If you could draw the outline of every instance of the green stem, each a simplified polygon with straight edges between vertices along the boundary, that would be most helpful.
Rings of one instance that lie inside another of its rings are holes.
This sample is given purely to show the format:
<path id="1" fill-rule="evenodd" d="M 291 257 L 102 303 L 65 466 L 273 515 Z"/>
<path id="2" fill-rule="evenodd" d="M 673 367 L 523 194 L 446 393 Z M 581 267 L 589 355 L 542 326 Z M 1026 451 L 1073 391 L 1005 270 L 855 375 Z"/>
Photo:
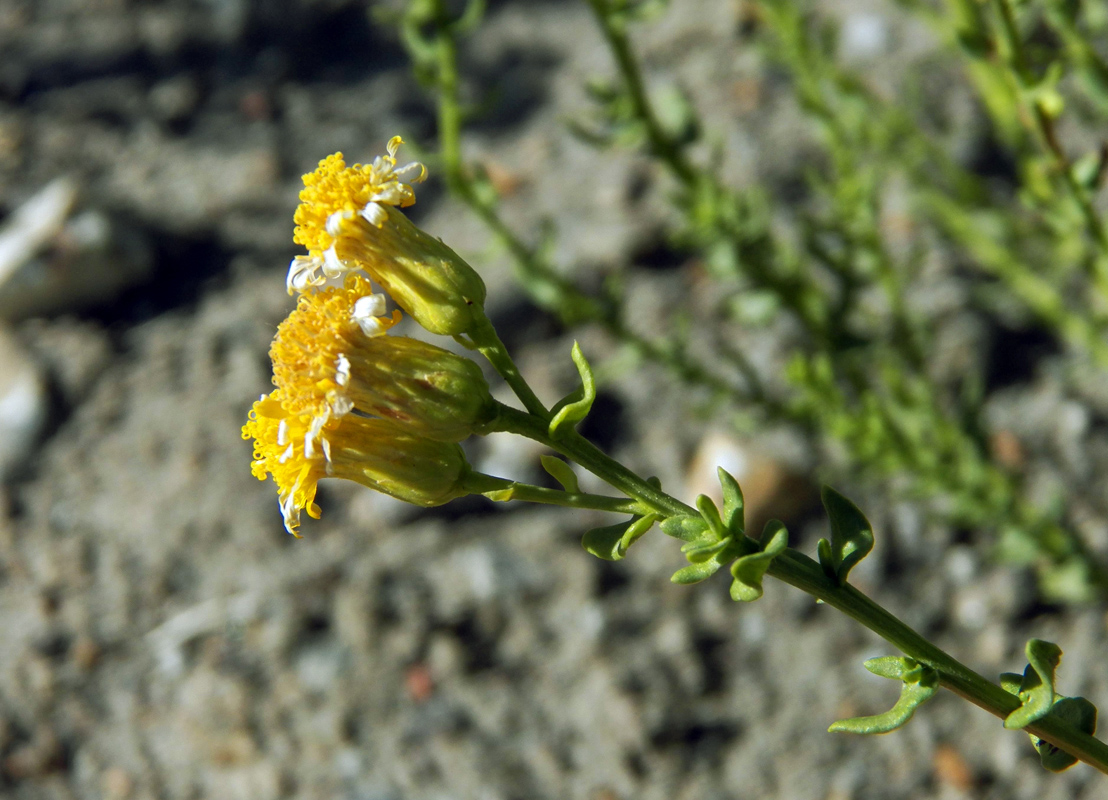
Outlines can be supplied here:
<path id="1" fill-rule="evenodd" d="M 854 619 L 912 658 L 935 669 L 944 687 L 1003 720 L 1020 706 L 1020 700 L 964 665 L 920 635 L 850 584 L 839 585 L 831 581 L 814 560 L 790 548 L 774 559 L 766 573 L 799 589 Z M 694 514 L 695 510 L 658 489 L 600 451 L 576 432 L 557 438 L 549 437 L 546 421 L 504 406 L 496 429 L 520 434 L 549 446 L 664 516 Z M 1057 717 L 1048 716 L 1025 728 L 1026 732 L 1050 743 L 1108 775 L 1108 746 Z"/>
<path id="2" fill-rule="evenodd" d="M 907 655 L 936 670 L 944 687 L 1003 720 L 1021 705 L 1019 699 L 970 669 L 930 642 L 851 585 L 838 585 L 830 580 L 814 560 L 790 548 L 786 550 L 771 563 L 768 574 L 807 593 L 861 623 Z M 507 407 L 502 407 L 497 429 L 520 434 L 551 447 L 662 515 L 695 514 L 695 510 L 658 489 L 600 451 L 576 432 L 557 438 L 548 436 L 546 421 Z M 1108 745 L 1082 732 L 1059 718 L 1048 716 L 1025 728 L 1026 732 L 1047 741 L 1108 775 Z"/>
<path id="3" fill-rule="evenodd" d="M 621 21 L 613 13 L 608 0 L 588 0 L 592 8 L 611 51 L 616 60 L 636 116 L 643 124 L 651 149 L 655 155 L 669 165 L 673 171 L 686 186 L 694 186 L 699 179 L 699 172 L 688 160 L 680 146 L 666 132 L 660 123 L 647 96 L 639 67 L 638 61 L 632 51 Z"/>
<path id="4" fill-rule="evenodd" d="M 1073 173 L 1070 162 L 1059 141 L 1053 120 L 1039 100 L 1027 100 L 1034 123 L 1034 130 L 1053 160 L 1055 168 L 1061 177 L 1071 197 L 1077 204 L 1085 220 L 1087 229 L 1102 254 L 1108 254 L 1108 231 L 1085 190 L 1078 182 Z M 1001 31 L 1011 55 L 1011 64 L 1020 84 L 1021 94 L 1034 83 L 1035 79 L 1028 64 L 1021 37 L 1010 0 L 995 0 L 1001 19 Z M 1098 283 L 1098 288 L 1102 293 L 1108 290 L 1108 281 L 1102 271 L 1094 271 L 1093 277 Z"/>
<path id="5" fill-rule="evenodd" d="M 540 399 L 535 394 L 521 374 L 489 319 L 481 311 L 479 326 L 469 334 L 477 350 L 481 352 L 503 378 L 531 414 L 540 419 L 547 420 L 551 417 L 549 412 Z"/>
<path id="6" fill-rule="evenodd" d="M 579 492 L 574 493 L 517 482 L 473 471 L 463 481 L 464 487 L 472 493 L 484 495 L 495 501 L 503 502 L 514 500 L 602 511 L 621 514 L 643 515 L 647 510 L 639 502 L 620 497 L 612 497 Z"/>
<path id="7" fill-rule="evenodd" d="M 619 490 L 665 516 L 697 514 L 695 510 L 658 489 L 607 455 L 575 431 L 563 431 L 556 437 L 550 437 L 547 418 L 541 418 L 521 412 L 508 406 L 501 405 L 495 425 L 495 430 L 515 433 L 539 442 L 569 458 Z"/>
<path id="8" fill-rule="evenodd" d="M 815 561 L 790 548 L 775 559 L 768 570 L 768 574 L 813 596 L 857 621 L 912 658 L 933 668 L 938 672 L 943 686 L 963 698 L 1002 719 L 1020 706 L 1020 700 L 967 667 L 923 637 L 850 584 L 839 586 L 830 581 Z M 1022 729 L 1056 746 L 1108 775 L 1108 745 L 1054 716 L 1048 716 Z"/>

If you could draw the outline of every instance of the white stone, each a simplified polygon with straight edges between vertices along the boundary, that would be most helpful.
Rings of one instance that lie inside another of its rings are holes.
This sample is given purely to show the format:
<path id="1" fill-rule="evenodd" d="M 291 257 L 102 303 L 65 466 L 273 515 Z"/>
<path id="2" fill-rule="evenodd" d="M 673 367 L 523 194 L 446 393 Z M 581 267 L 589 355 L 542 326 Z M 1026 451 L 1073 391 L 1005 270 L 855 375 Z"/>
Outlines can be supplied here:
<path id="1" fill-rule="evenodd" d="M 28 357 L 18 340 L 4 329 L 0 327 L 0 479 L 13 473 L 19 465 L 26 461 L 46 419 L 48 399 L 44 383 L 37 365 Z"/>

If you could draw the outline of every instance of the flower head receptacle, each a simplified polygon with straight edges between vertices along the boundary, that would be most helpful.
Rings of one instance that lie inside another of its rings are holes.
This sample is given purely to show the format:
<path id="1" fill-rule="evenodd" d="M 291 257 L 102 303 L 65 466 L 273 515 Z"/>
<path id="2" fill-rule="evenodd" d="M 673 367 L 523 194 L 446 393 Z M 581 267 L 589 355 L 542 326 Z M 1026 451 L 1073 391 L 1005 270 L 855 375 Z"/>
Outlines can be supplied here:
<path id="1" fill-rule="evenodd" d="M 401 140 L 396 136 L 388 144 L 388 155 L 377 158 L 373 164 L 347 166 L 339 153 L 322 160 L 315 172 L 306 175 L 296 215 L 295 241 L 308 248 L 308 255 L 295 258 L 289 270 L 289 291 L 309 291 L 349 272 L 362 270 L 385 289 L 397 304 L 423 327 L 433 333 L 453 336 L 470 333 L 482 319 L 486 288 L 479 275 L 448 246 L 414 226 L 399 209 L 416 202 L 412 184 L 425 178 L 425 168 L 416 162 L 397 169 L 395 156 Z"/>
<path id="2" fill-rule="evenodd" d="M 370 293 L 369 281 L 358 274 L 348 275 L 343 288 L 329 288 L 301 296 L 297 307 L 279 327 L 270 351 L 276 383 L 291 410 L 321 420 L 320 426 L 353 412 L 388 420 L 409 433 L 441 441 L 460 441 L 481 430 L 496 417 L 498 407 L 476 362 L 417 339 L 383 335 L 398 317 L 384 317 L 384 297 Z"/>
<path id="3" fill-rule="evenodd" d="M 317 431 L 311 416 L 290 414 L 279 389 L 256 401 L 242 430 L 243 439 L 254 439 L 253 475 L 261 480 L 271 475 L 277 486 L 280 506 L 286 529 L 297 537 L 302 511 L 317 520 L 322 513 L 315 501 L 318 481 L 325 477 L 349 479 L 407 502 L 423 506 L 438 505 L 468 493 L 464 483 L 471 470 L 458 444 L 430 440 L 402 431 L 390 422 L 350 415 Z"/>

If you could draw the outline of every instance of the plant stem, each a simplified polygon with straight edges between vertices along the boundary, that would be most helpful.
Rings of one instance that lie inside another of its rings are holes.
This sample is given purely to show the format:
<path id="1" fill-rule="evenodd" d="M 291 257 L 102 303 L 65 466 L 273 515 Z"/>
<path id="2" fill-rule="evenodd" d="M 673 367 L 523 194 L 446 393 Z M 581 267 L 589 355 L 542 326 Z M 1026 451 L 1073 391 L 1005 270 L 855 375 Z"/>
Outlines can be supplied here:
<path id="1" fill-rule="evenodd" d="M 839 585 L 831 581 L 815 561 L 793 549 L 788 548 L 770 564 L 767 574 L 801 590 L 840 611 L 874 632 L 907 655 L 935 669 L 943 686 L 966 700 L 1003 719 L 1020 706 L 1020 700 L 964 665 L 930 642 L 850 584 Z M 697 514 L 695 510 L 658 489 L 603 453 L 574 431 L 564 437 L 550 438 L 546 421 L 505 406 L 498 421 L 498 429 L 520 434 L 551 447 L 650 508 L 664 515 Z M 1023 729 L 1028 733 L 1050 743 L 1108 775 L 1108 745 L 1080 731 L 1060 718 L 1048 716 Z"/>
<path id="2" fill-rule="evenodd" d="M 631 49 L 622 21 L 618 21 L 609 5 L 609 0 L 588 0 L 611 51 L 616 60 L 637 118 L 642 122 L 651 149 L 656 157 L 667 163 L 684 185 L 692 187 L 699 179 L 699 172 L 688 160 L 683 151 L 666 132 L 660 123 L 647 96 L 637 60 Z"/>
<path id="3" fill-rule="evenodd" d="M 865 626 L 912 658 L 935 669 L 939 673 L 941 685 L 963 698 L 1002 719 L 1021 706 L 1019 698 L 979 675 L 931 643 L 851 585 L 838 586 L 828 579 L 816 562 L 789 547 L 773 561 L 766 573 L 815 597 Z M 1054 716 L 1048 716 L 1022 729 L 1060 748 L 1108 775 L 1108 745 Z"/>
<path id="4" fill-rule="evenodd" d="M 1085 190 L 1078 182 L 1072 171 L 1072 166 L 1059 141 L 1052 117 L 1038 100 L 1027 99 L 1034 122 L 1033 129 L 1054 161 L 1054 167 L 1062 179 L 1071 197 L 1078 206 L 1085 220 L 1087 230 L 1102 254 L 1108 254 L 1108 231 Z M 1010 53 L 1012 66 L 1022 90 L 1026 90 L 1034 84 L 1035 78 L 1028 64 L 1014 10 L 1010 0 L 995 0 L 1001 19 L 1001 30 Z M 1108 290 L 1108 277 L 1098 270 L 1093 276 L 1102 292 Z"/>
<path id="5" fill-rule="evenodd" d="M 604 480 L 615 488 L 634 498 L 664 516 L 698 514 L 696 510 L 661 491 L 607 455 L 575 431 L 564 431 L 557 437 L 550 437 L 547 418 L 541 418 L 521 412 L 508 406 L 501 405 L 494 429 L 518 434 L 539 442 L 560 453 Z"/>
<path id="6" fill-rule="evenodd" d="M 817 562 L 792 548 L 787 548 L 770 565 L 767 574 L 801 590 L 845 614 L 880 636 L 908 656 L 935 669 L 943 686 L 963 698 L 1002 719 L 1021 706 L 1019 698 L 981 676 L 927 640 L 850 584 L 839 585 L 828 578 Z M 620 506 L 620 510 L 641 513 L 650 508 L 665 516 L 696 514 L 695 510 L 652 485 L 601 451 L 574 431 L 555 438 L 549 437 L 547 420 L 502 405 L 496 429 L 522 435 L 549 446 L 595 474 L 616 488 L 637 499 L 642 505 Z M 1028 726 L 1024 730 L 1108 774 L 1108 745 L 1054 716 L 1047 716 Z M 607 503 L 614 499 L 591 496 L 588 502 Z M 556 495 L 563 494 L 552 490 L 540 490 Z M 515 494 L 512 499 L 525 499 L 521 494 Z M 579 505 L 596 509 L 600 505 Z M 506 480 L 504 489 L 513 485 Z"/>
<path id="7" fill-rule="evenodd" d="M 579 492 L 574 493 L 517 482 L 477 472 L 473 472 L 464 479 L 464 485 L 470 492 L 487 496 L 492 500 L 504 502 L 514 500 L 602 511 L 622 514 L 643 515 L 647 510 L 637 501 L 619 497 L 612 497 Z"/>
<path id="8" fill-rule="evenodd" d="M 475 346 L 486 358 L 503 378 L 531 414 L 540 419 L 547 420 L 550 416 L 549 412 L 520 373 L 503 342 L 499 337 L 492 324 L 482 312 L 480 322 L 477 328 L 469 333 Z"/>

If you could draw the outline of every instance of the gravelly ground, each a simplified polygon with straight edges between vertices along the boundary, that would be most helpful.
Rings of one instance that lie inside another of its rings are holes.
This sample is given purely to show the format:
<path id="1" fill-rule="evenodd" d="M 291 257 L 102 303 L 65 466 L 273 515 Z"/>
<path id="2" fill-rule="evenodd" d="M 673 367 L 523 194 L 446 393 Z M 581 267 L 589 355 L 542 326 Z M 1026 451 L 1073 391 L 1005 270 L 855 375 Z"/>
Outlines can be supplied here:
<path id="1" fill-rule="evenodd" d="M 0 294 L 12 331 L 0 355 L 45 377 L 41 427 L 30 453 L 8 464 L 0 508 L 0 795 L 16 798 L 755 798 L 1094 798 L 1104 791 L 1090 769 L 1048 776 L 1023 737 L 949 695 L 932 702 L 904 731 L 870 740 L 824 733 L 834 718 L 884 708 L 896 689 L 861 670 L 863 659 L 889 651 L 873 637 L 780 584 L 750 608 L 730 603 L 723 578 L 689 589 L 667 582 L 682 560 L 673 543 L 649 536 L 618 566 L 594 561 L 579 549 L 580 532 L 598 520 L 584 513 L 469 505 L 421 514 L 352 486 L 324 487 L 324 517 L 298 542 L 283 533 L 272 487 L 248 475 L 249 447 L 237 434 L 251 400 L 268 387 L 267 343 L 289 306 L 283 282 L 299 175 L 335 149 L 365 161 L 398 131 L 417 145 L 434 134 L 430 106 L 406 71 L 397 45 L 353 2 L 0 0 L 0 208 L 10 212 L 54 178 L 67 175 L 80 188 L 75 209 L 100 221 L 95 247 L 70 230 Z M 498 2 L 467 56 L 467 68 L 496 99 L 467 146 L 517 183 L 508 216 L 526 231 L 545 215 L 557 222 L 559 260 L 586 281 L 655 246 L 665 214 L 664 185 L 646 163 L 617 153 L 600 155 L 566 135 L 562 121 L 581 110 L 583 80 L 609 67 L 584 7 L 568 2 Z M 1035 605 L 1028 576 L 999 566 L 904 503 L 855 490 L 878 530 L 879 551 L 858 570 L 858 582 L 910 622 L 987 675 L 1022 667 L 1022 644 L 1031 634 L 1063 644 L 1065 691 L 1106 697 L 1104 617 L 1100 609 L 1060 611 Z M 730 156 L 724 168 L 733 180 L 784 181 L 811 146 L 779 75 L 736 44 L 733 7 L 689 0 L 643 34 L 641 45 L 654 75 L 677 75 L 700 99 Z M 1108 532 L 1096 490 L 1104 449 L 1096 424 L 1105 411 L 1094 380 L 1073 387 L 1060 360 L 1009 388 L 995 403 L 997 418 L 1024 441 L 1043 479 L 1079 485 L 1088 533 Z M 647 369 L 612 380 L 596 435 L 629 463 L 674 485 L 697 485 L 694 451 L 709 441 L 733 448 L 724 421 L 683 396 L 660 370 Z M 572 385 L 567 350 L 576 335 L 598 362 L 615 353 L 598 331 L 565 332 L 526 304 L 481 230 L 432 183 L 421 193 L 417 219 L 483 268 L 491 303 L 540 393 L 550 400 Z M 677 297 L 697 303 L 698 273 L 691 265 L 664 265 L 628 277 L 633 314 L 645 330 L 660 330 Z M 894 73 L 927 40 L 879 3 L 829 5 L 854 24 L 876 9 L 887 24 L 883 46 L 850 54 Z M 821 455 L 797 436 L 773 430 L 741 443 L 811 471 Z M 524 476 L 537 454 L 501 440 L 474 444 L 472 460 Z M 794 489 L 785 502 L 802 544 L 812 547 L 820 522 Z M 780 359 L 789 333 L 774 330 L 748 343 L 768 366 Z M 43 293 L 34 281 L 60 272 L 65 278 Z"/>

